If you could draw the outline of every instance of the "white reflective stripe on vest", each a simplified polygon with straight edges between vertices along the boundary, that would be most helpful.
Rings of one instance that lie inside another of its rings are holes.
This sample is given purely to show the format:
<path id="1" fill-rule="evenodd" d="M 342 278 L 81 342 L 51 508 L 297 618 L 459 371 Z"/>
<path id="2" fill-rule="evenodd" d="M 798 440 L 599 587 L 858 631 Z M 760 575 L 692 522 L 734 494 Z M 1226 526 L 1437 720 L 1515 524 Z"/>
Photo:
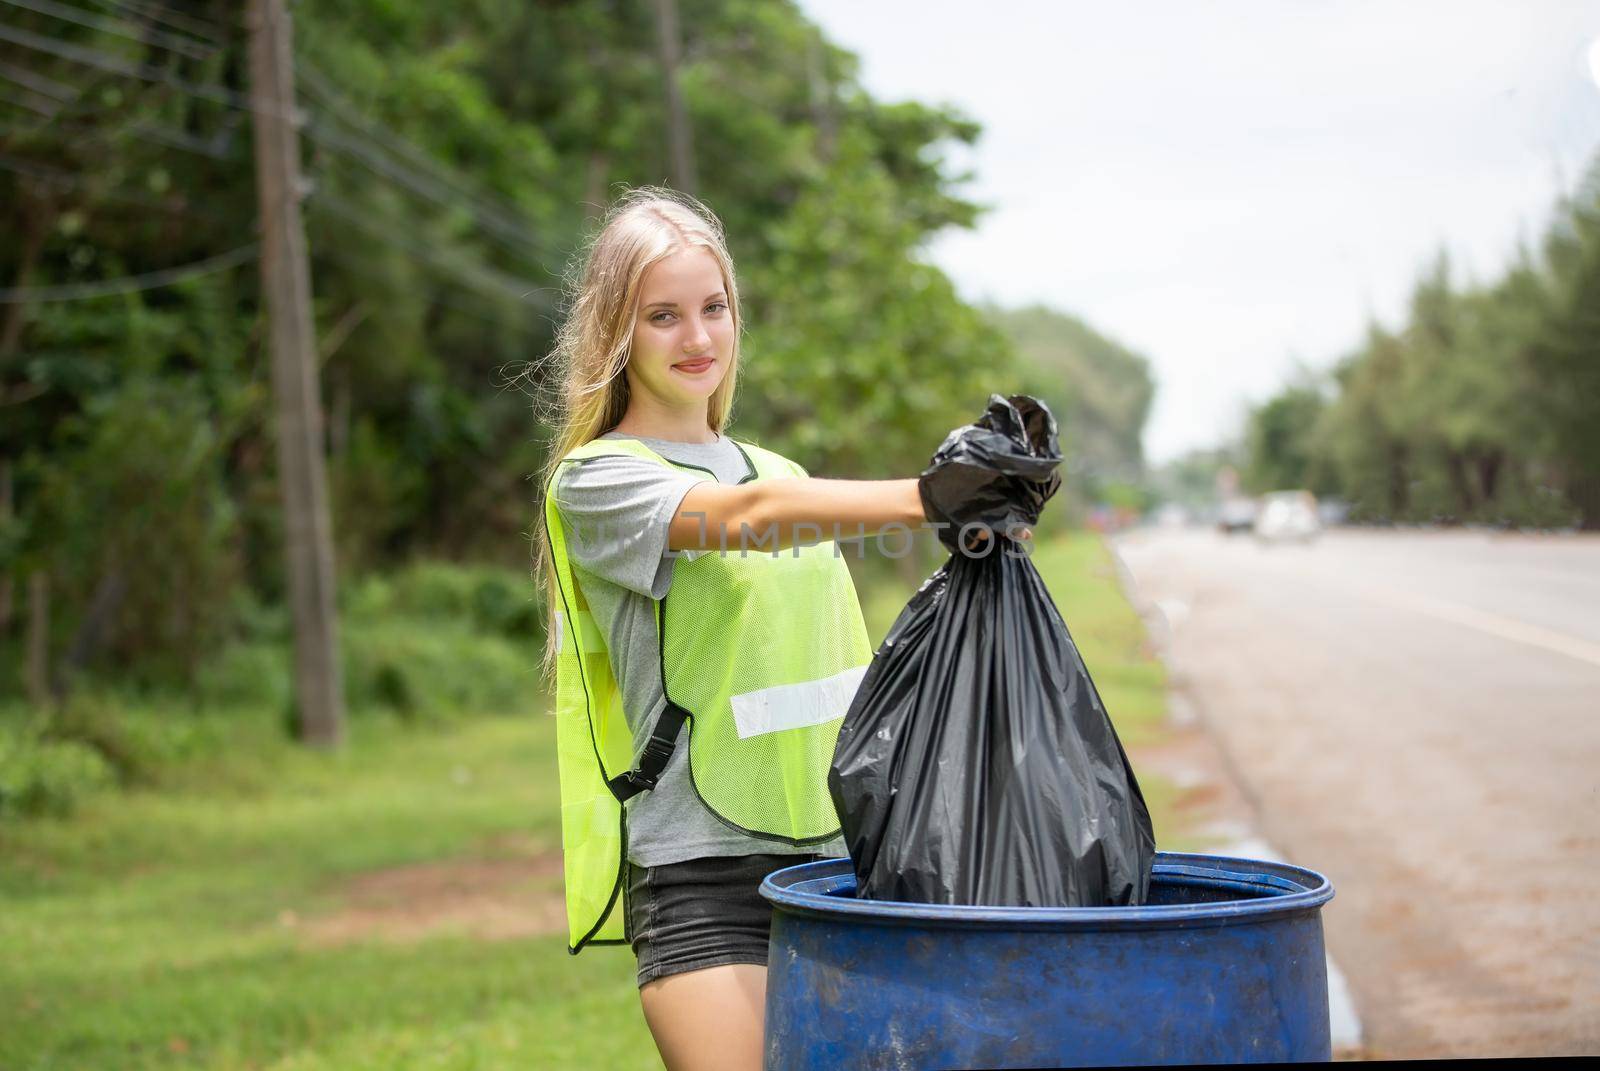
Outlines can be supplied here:
<path id="1" fill-rule="evenodd" d="M 738 736 L 743 739 L 768 733 L 821 724 L 844 716 L 868 668 L 857 666 L 820 680 L 775 686 L 732 696 L 730 702 L 735 718 Z"/>
<path id="2" fill-rule="evenodd" d="M 580 610 L 575 618 L 583 641 L 580 645 L 579 651 L 597 652 L 605 649 L 605 643 L 591 612 Z M 558 654 L 564 650 L 568 629 L 565 612 L 557 610 L 554 614 L 557 635 L 555 646 Z"/>

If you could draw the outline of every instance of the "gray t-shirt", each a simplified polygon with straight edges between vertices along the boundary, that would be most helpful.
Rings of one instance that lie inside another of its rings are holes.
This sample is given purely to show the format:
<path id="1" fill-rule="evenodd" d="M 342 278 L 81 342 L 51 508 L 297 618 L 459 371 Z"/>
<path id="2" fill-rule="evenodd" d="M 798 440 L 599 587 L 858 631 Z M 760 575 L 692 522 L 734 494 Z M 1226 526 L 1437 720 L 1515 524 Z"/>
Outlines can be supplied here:
<path id="1" fill-rule="evenodd" d="M 556 486 L 556 500 L 574 569 L 608 649 L 637 752 L 665 706 L 654 603 L 669 591 L 675 557 L 668 556 L 667 535 L 671 520 L 688 491 L 700 481 L 694 474 L 631 456 L 606 456 L 563 465 Z M 822 845 L 798 847 L 752 837 L 721 822 L 701 803 L 687 775 L 687 726 L 655 788 L 627 800 L 628 856 L 638 866 L 657 866 L 699 857 L 776 853 L 848 855 L 842 836 Z M 752 474 L 744 455 L 726 435 L 703 445 L 612 432 L 600 436 L 607 439 L 636 439 L 667 460 L 709 471 L 720 483 L 739 483 Z M 683 558 L 718 551 L 684 551 Z"/>

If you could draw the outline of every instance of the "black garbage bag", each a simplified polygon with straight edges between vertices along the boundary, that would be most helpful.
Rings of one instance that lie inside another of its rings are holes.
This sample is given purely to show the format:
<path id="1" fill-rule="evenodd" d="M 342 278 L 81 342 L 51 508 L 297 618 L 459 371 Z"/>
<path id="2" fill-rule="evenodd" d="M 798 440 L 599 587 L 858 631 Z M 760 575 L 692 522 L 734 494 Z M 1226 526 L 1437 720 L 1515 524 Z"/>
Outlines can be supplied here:
<path id="1" fill-rule="evenodd" d="M 992 397 L 983 418 L 948 435 L 919 481 L 924 504 L 952 555 L 917 591 L 881 643 L 843 721 L 828 781 L 856 872 L 858 898 L 928 903 L 1000 906 L 1098 906 L 1143 904 L 1155 846 L 1149 814 L 1129 762 L 1081 657 L 1025 546 L 1003 534 L 1036 523 L 1042 506 L 1059 488 L 1057 426 L 1047 406 L 1030 396 Z M 980 544 L 975 537 L 980 529 L 995 533 Z"/>

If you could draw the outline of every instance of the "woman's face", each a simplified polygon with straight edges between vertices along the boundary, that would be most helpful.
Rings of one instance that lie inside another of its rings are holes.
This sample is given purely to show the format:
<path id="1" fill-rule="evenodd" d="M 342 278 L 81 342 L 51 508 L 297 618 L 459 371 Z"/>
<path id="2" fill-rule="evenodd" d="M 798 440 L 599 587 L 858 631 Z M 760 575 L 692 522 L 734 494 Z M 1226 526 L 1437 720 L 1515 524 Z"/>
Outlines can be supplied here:
<path id="1" fill-rule="evenodd" d="M 735 329 L 718 261 L 707 249 L 691 247 L 651 265 L 643 277 L 635 319 L 627 376 L 633 393 L 646 392 L 666 406 L 676 408 L 705 402 L 721 382 L 731 363 L 735 337 Z"/>

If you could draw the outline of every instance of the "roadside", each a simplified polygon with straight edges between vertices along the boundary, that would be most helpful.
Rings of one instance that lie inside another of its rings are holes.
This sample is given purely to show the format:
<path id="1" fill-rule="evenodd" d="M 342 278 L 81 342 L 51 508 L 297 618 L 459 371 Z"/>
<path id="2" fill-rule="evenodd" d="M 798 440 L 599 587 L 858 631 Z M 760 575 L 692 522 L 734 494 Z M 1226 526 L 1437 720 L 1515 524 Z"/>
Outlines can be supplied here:
<path id="1" fill-rule="evenodd" d="M 1289 858 L 1330 875 L 1338 895 L 1323 911 L 1324 931 L 1357 1000 L 1367 1055 L 1385 1059 L 1557 1056 L 1593 1053 L 1600 1038 L 1595 957 L 1600 944 L 1600 902 L 1593 894 L 1595 770 L 1600 767 L 1600 725 L 1594 718 L 1600 627 L 1600 540 L 1590 536 L 1528 537 L 1465 531 L 1333 529 L 1311 545 L 1267 545 L 1199 530 L 1144 529 L 1118 537 L 1117 550 L 1170 622 L 1174 670 L 1204 702 L 1198 711 L 1264 805 L 1255 808 L 1256 827 Z"/>
<path id="2" fill-rule="evenodd" d="M 1246 779 L 1208 718 L 1193 681 L 1174 657 L 1171 637 L 1187 616 L 1187 606 L 1175 601 L 1158 603 L 1145 597 L 1112 541 L 1106 544 L 1124 594 L 1147 628 L 1151 649 L 1167 669 L 1166 720 L 1163 738 L 1129 747 L 1130 758 L 1142 779 L 1152 773 L 1175 786 L 1171 835 L 1157 829 L 1161 849 L 1286 862 L 1261 832 L 1262 801 Z M 1328 968 L 1331 1038 L 1335 1060 L 1365 1060 L 1360 1019 L 1345 976 L 1329 953 Z"/>

